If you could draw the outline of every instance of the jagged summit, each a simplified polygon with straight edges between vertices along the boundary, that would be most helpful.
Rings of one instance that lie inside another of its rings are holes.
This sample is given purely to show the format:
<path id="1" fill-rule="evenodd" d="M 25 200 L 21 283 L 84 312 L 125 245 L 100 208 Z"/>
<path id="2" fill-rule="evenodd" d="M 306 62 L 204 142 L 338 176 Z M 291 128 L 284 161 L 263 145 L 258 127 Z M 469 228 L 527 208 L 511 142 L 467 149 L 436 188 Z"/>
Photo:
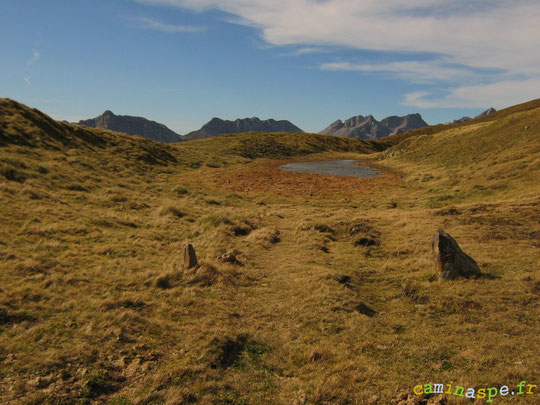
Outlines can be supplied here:
<path id="1" fill-rule="evenodd" d="M 200 129 L 192 132 L 181 138 L 185 140 L 202 139 L 225 134 L 251 132 L 303 132 L 302 130 L 287 120 L 281 120 L 277 121 L 273 119 L 261 120 L 256 117 L 232 120 L 224 120 L 214 117 Z"/>
<path id="2" fill-rule="evenodd" d="M 497 110 L 492 107 L 489 108 L 474 118 L 477 118 L 482 117 L 495 113 Z"/>
<path id="3" fill-rule="evenodd" d="M 370 114 L 365 117 L 361 115 L 355 116 L 348 119 L 344 122 L 340 120 L 336 121 L 319 133 L 324 134 L 351 137 L 355 137 L 363 139 L 376 139 L 427 126 L 428 125 L 422 118 L 419 113 L 406 115 L 402 117 L 395 116 L 391 116 L 378 121 Z"/>

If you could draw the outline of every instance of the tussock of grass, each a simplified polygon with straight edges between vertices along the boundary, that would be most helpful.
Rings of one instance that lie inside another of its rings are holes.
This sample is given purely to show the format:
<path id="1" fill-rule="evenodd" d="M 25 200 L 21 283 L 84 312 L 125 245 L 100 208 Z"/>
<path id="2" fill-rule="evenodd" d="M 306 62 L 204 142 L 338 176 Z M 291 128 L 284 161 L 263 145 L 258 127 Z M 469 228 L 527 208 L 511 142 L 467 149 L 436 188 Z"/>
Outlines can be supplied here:
<path id="1" fill-rule="evenodd" d="M 273 245 L 278 243 L 281 241 L 280 232 L 279 230 L 272 227 L 265 227 L 255 231 L 251 233 L 247 239 L 248 241 L 257 245 L 265 248 L 269 248 Z"/>
<path id="2" fill-rule="evenodd" d="M 20 183 L 24 183 L 27 177 L 23 172 L 16 169 L 8 166 L 6 165 L 1 165 L 0 168 L 0 175 L 2 175 L 6 180 Z"/>
<path id="3" fill-rule="evenodd" d="M 214 261 L 205 260 L 198 267 L 193 270 L 189 270 L 184 273 L 184 280 L 190 285 L 195 285 L 203 287 L 207 287 L 217 285 L 224 287 L 238 285 L 239 283 L 243 284 L 247 282 L 247 279 L 243 273 L 237 270 Z"/>
<path id="4" fill-rule="evenodd" d="M 186 275 L 187 280 L 190 284 L 203 286 L 210 286 L 216 283 L 221 279 L 222 273 L 215 267 L 211 264 L 207 263 L 203 263 L 195 269 L 190 271 Z"/>
<path id="5" fill-rule="evenodd" d="M 201 228 L 201 232 L 207 232 L 213 228 L 213 229 L 231 236 L 235 236 L 237 237 L 249 235 L 256 227 L 250 220 L 234 214 L 229 210 L 223 210 L 222 212 L 208 215 L 201 218 L 200 220 Z"/>
<path id="6" fill-rule="evenodd" d="M 164 205 L 166 206 L 161 206 L 158 210 L 158 215 L 163 216 L 172 216 L 177 218 L 181 218 L 185 216 L 186 215 L 183 211 L 176 207 L 171 205 Z"/>
<path id="7" fill-rule="evenodd" d="M 173 279 L 172 275 L 168 274 L 163 274 L 156 279 L 155 283 L 156 287 L 160 288 L 161 289 L 168 289 L 172 288 L 172 279 Z"/>

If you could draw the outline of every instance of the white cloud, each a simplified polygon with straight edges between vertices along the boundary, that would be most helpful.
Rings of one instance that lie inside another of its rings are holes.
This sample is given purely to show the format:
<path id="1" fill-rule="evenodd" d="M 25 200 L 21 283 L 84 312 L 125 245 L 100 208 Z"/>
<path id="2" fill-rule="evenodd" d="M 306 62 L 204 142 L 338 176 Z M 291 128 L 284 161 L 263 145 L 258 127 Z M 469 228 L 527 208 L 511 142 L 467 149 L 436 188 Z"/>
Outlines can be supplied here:
<path id="1" fill-rule="evenodd" d="M 428 92 L 414 92 L 405 95 L 405 104 L 411 106 L 422 108 L 457 108 L 461 107 L 480 108 L 484 108 L 487 106 L 492 106 L 496 108 L 501 108 L 516 104 L 533 99 L 538 98 L 540 94 L 540 78 L 536 77 L 531 79 L 501 81 L 489 84 L 479 85 L 462 86 L 452 89 L 446 96 L 435 98 Z"/>
<path id="2" fill-rule="evenodd" d="M 177 25 L 167 24 L 150 18 L 145 17 L 137 18 L 130 19 L 139 24 L 143 28 L 148 29 L 155 30 L 168 33 L 190 33 L 203 32 L 206 28 L 201 26 L 183 25 Z"/>
<path id="3" fill-rule="evenodd" d="M 24 80 L 27 84 L 29 86 L 33 85 L 32 84 L 32 82 L 31 77 L 27 76 L 26 76 L 25 75 Z"/>
<path id="4" fill-rule="evenodd" d="M 39 60 L 40 56 L 41 56 L 39 51 L 37 49 L 33 49 L 33 53 L 31 57 L 27 62 L 27 64 L 28 66 L 33 65 Z"/>
<path id="5" fill-rule="evenodd" d="M 437 81 L 443 81 L 452 82 L 464 80 L 468 80 L 478 77 L 477 73 L 469 68 L 462 66 L 458 67 L 447 64 L 442 61 L 437 60 L 435 61 L 410 61 L 392 62 L 384 64 L 366 64 L 346 62 L 335 62 L 320 64 L 320 69 L 324 70 L 341 71 L 378 72 L 389 73 L 416 83 L 423 83 Z"/>
<path id="6" fill-rule="evenodd" d="M 477 86 L 458 87 L 448 84 L 452 100 L 441 100 L 441 104 L 462 101 L 467 104 L 478 103 L 481 94 L 483 106 L 489 104 L 489 98 L 494 92 L 501 97 L 527 99 L 532 94 L 523 83 L 536 83 L 540 78 L 540 23 L 540 1 L 534 0 L 407 0 L 272 0 L 136 0 L 148 4 L 176 6 L 198 11 L 217 9 L 230 14 L 234 22 L 259 29 L 264 40 L 275 46 L 292 45 L 307 47 L 336 46 L 358 49 L 395 52 L 402 56 L 417 53 L 435 55 L 430 63 L 414 61 L 393 63 L 385 65 L 356 64 L 351 62 L 339 65 L 325 64 L 325 69 L 342 70 L 357 70 L 361 72 L 387 72 L 415 82 L 420 77 L 443 82 L 483 79 Z M 509 81 L 508 77 L 523 76 L 522 81 Z M 516 89 L 506 83 L 518 83 Z M 477 70 L 485 71 L 480 79 Z M 498 73 L 487 74 L 488 69 Z"/>

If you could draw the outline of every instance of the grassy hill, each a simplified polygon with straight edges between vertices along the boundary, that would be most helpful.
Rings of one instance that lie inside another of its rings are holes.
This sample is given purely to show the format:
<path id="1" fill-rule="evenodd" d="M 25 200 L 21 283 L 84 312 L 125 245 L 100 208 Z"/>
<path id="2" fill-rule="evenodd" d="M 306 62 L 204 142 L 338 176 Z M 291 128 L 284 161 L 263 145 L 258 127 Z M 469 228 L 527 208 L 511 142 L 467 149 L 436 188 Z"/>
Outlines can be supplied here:
<path id="1" fill-rule="evenodd" d="M 537 192 L 540 148 L 538 129 L 540 125 L 540 100 L 523 105 L 500 111 L 495 119 L 482 118 L 466 125 L 455 125 L 437 132 L 424 134 L 420 133 L 407 137 L 404 141 L 384 152 L 381 158 L 398 157 L 391 165 L 414 174 L 415 179 L 430 179 L 434 190 L 446 195 L 447 200 L 464 201 L 477 197 L 484 200 L 486 196 L 503 198 L 518 195 L 522 197 L 528 195 L 532 197 Z"/>
<path id="2" fill-rule="evenodd" d="M 537 345 L 540 328 L 540 221 L 539 211 L 540 107 L 538 100 L 465 124 L 424 129 L 375 142 L 307 134 L 241 134 L 170 145 L 115 133 L 56 122 L 40 112 L 4 98 L 0 106 L 0 403 L 64 404 L 68 403 L 157 404 L 208 403 L 385 404 L 416 385 L 437 382 L 479 388 L 539 381 Z M 435 280 L 429 240 L 439 226 L 455 237 L 465 251 L 476 259 L 485 277 L 441 284 Z M 277 169 L 284 161 L 353 158 L 378 168 L 384 176 L 366 179 L 290 173 Z M 192 242 L 201 264 L 197 269 L 183 269 L 183 246 Z M 513 397 L 513 403 L 537 404 L 540 393 Z M 241 264 L 226 262 L 231 252 Z"/>

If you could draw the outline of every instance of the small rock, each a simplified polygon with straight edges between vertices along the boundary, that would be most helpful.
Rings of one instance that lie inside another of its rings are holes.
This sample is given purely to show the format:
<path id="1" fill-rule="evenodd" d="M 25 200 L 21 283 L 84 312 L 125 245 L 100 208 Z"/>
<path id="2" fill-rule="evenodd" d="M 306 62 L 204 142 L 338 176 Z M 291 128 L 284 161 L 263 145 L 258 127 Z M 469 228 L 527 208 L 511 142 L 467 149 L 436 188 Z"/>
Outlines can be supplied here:
<path id="1" fill-rule="evenodd" d="M 54 377 L 50 376 L 46 376 L 48 377 L 36 377 L 36 378 L 29 381 L 28 380 L 28 385 L 33 388 L 42 389 L 47 387 L 53 383 L 54 381 Z"/>
<path id="2" fill-rule="evenodd" d="M 227 253 L 222 255 L 217 258 L 218 260 L 224 263 L 227 263 L 239 266 L 243 266 L 243 263 L 237 259 L 235 255 L 232 253 Z"/>
<path id="3" fill-rule="evenodd" d="M 377 395 L 372 395 L 368 400 L 368 405 L 373 405 L 377 404 L 379 400 L 379 396 Z"/>
<path id="4" fill-rule="evenodd" d="M 197 266 L 198 264 L 197 256 L 196 255 L 195 250 L 191 244 L 187 244 L 184 249 L 184 264 L 185 268 L 193 268 Z"/>
<path id="5" fill-rule="evenodd" d="M 475 261 L 469 256 L 463 252 L 456 241 L 447 233 L 439 229 L 432 238 L 432 251 L 436 269 L 436 273 L 440 280 L 451 280 L 463 277 L 467 278 L 481 275 L 480 269 Z"/>
<path id="6" fill-rule="evenodd" d="M 114 362 L 113 365 L 117 367 L 122 368 L 122 369 L 126 367 L 127 362 L 127 358 L 124 356 Z"/>
<path id="7" fill-rule="evenodd" d="M 40 377 L 36 377 L 36 378 L 29 380 L 27 383 L 28 386 L 34 388 L 38 388 L 40 384 Z"/>

